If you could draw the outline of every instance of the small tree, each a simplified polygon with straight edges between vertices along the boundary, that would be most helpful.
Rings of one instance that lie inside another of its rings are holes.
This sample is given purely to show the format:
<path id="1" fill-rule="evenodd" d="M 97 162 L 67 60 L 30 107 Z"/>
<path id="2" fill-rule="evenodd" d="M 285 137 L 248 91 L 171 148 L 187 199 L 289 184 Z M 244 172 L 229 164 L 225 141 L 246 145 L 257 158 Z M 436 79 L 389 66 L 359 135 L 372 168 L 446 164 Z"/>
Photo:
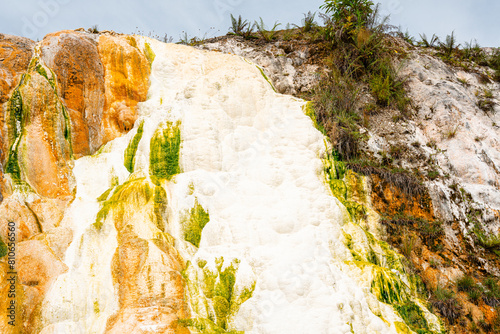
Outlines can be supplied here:
<path id="1" fill-rule="evenodd" d="M 333 23 L 350 37 L 352 37 L 360 28 L 365 27 L 371 14 L 373 13 L 374 2 L 367 0 L 325 0 L 325 3 L 320 8 L 325 10 L 327 14 L 331 13 Z"/>

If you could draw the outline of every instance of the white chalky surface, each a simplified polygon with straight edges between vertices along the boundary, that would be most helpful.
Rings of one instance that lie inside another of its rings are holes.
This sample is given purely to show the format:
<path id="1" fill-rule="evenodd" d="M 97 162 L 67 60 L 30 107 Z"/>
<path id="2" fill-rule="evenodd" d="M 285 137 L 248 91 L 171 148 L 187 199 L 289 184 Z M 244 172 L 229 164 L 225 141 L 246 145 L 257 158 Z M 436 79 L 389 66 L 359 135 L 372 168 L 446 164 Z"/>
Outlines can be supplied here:
<path id="1" fill-rule="evenodd" d="M 239 57 L 136 37 L 142 47 L 149 42 L 156 56 L 152 66 L 151 85 L 147 101 L 139 105 L 139 119 L 131 133 L 108 144 L 98 156 L 78 159 L 74 172 L 78 185 L 77 195 L 66 218 L 75 231 L 73 242 L 66 254 L 65 261 L 69 268 L 68 272 L 60 276 L 49 292 L 42 311 L 47 329 L 74 332 L 76 328 L 83 328 L 81 333 L 103 333 L 106 319 L 117 311 L 117 297 L 112 285 L 110 263 L 116 248 L 116 232 L 112 226 L 106 227 L 99 235 L 90 229 L 99 208 L 96 198 L 108 188 L 114 176 L 122 183 L 128 178 L 128 172 L 123 166 L 123 153 L 136 131 L 140 121 L 144 120 L 144 131 L 136 156 L 135 172 L 149 175 L 149 140 L 159 125 L 166 121 L 181 121 L 182 144 L 180 161 L 182 173 L 176 176 L 165 186 L 171 215 L 167 232 L 173 235 L 181 255 L 186 260 L 206 259 L 209 264 L 222 255 L 227 262 L 236 257 L 240 262 L 236 285 L 247 286 L 256 281 L 253 296 L 243 304 L 231 323 L 232 328 L 252 333 L 352 333 L 396 333 L 393 323 L 400 318 L 384 311 L 384 318 L 391 323 L 391 328 L 368 307 L 384 309 L 366 289 L 358 286 L 344 261 L 353 260 L 342 239 L 341 225 L 347 222 L 345 212 L 324 181 L 322 158 L 326 150 L 324 138 L 301 109 L 305 101 L 275 93 L 256 66 Z M 199 250 L 183 241 L 178 217 L 193 206 L 194 196 L 210 215 L 210 220 L 203 231 Z M 95 300 L 99 300 L 100 312 L 96 315 L 92 308 Z M 187 194 L 191 184 L 194 193 Z"/>

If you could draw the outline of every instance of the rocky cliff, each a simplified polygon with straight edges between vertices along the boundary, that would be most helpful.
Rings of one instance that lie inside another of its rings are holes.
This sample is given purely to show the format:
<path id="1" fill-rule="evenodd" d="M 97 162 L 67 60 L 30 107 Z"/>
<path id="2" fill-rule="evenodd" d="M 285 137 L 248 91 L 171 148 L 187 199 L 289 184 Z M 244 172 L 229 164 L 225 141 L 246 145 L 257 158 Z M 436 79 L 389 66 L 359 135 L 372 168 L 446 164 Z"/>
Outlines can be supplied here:
<path id="1" fill-rule="evenodd" d="M 496 298 L 473 302 L 462 292 L 456 324 L 442 312 L 438 302 L 430 302 L 428 291 L 443 288 L 468 273 L 480 278 L 500 276 L 496 247 L 500 245 L 499 139 L 498 84 L 488 79 L 488 69 L 479 68 L 476 75 L 451 68 L 428 52 L 406 46 L 401 75 L 406 75 L 415 110 L 413 118 L 397 121 L 389 109 L 372 114 L 363 130 L 367 138 L 364 150 L 375 159 L 389 159 L 392 166 L 417 171 L 417 179 L 371 166 L 346 165 L 331 154 L 331 143 L 318 129 L 309 103 L 298 96 L 314 86 L 325 70 L 313 45 L 286 43 L 255 44 L 236 38 L 222 38 L 195 48 L 161 42 L 140 36 L 64 31 L 48 35 L 40 42 L 0 34 L 0 175 L 1 333 L 397 333 L 458 331 L 470 322 L 494 323 Z"/>

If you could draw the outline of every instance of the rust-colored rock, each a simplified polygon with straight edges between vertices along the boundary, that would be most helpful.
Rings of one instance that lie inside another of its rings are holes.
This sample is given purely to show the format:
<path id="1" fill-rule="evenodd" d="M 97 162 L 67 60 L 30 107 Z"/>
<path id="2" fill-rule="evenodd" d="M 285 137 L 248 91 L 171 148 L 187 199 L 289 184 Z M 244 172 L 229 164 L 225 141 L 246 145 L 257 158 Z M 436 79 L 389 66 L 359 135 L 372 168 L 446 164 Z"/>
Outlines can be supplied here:
<path id="1" fill-rule="evenodd" d="M 96 37 L 92 34 L 79 33 L 72 31 L 63 31 L 47 35 L 41 43 L 41 59 L 56 75 L 58 92 L 66 107 L 71 121 L 71 138 L 73 145 L 73 151 L 75 158 L 94 153 L 102 144 L 101 125 L 102 113 L 104 105 L 104 69 L 99 56 Z"/>
<path id="2" fill-rule="evenodd" d="M 0 34 L 0 104 L 5 103 L 9 98 L 12 91 L 19 83 L 21 76 L 27 69 L 33 54 L 34 43 L 32 40 L 22 37 Z"/>
<path id="3" fill-rule="evenodd" d="M 118 333 L 135 332 L 140 328 L 154 323 L 157 333 L 190 333 L 187 329 L 178 325 L 178 320 L 189 318 L 189 312 L 186 304 L 184 290 L 184 280 L 181 274 L 183 267 L 182 260 L 174 246 L 170 236 L 162 232 L 158 227 L 164 224 L 157 219 L 166 220 L 155 214 L 155 205 L 162 201 L 150 195 L 155 186 L 145 179 L 137 179 L 123 187 L 120 192 L 113 196 L 121 199 L 108 214 L 107 223 L 114 223 L 118 233 L 118 247 L 112 262 L 112 271 L 114 279 L 119 287 L 118 292 L 120 309 L 117 313 L 108 319 L 107 333 Z M 153 220 L 144 217 L 155 217 Z M 154 234 L 147 231 L 155 231 Z"/>
<path id="4" fill-rule="evenodd" d="M 3 241 L 7 240 L 9 223 L 14 223 L 16 232 L 16 242 L 27 240 L 41 232 L 41 226 L 36 216 L 26 203 L 21 203 L 17 200 L 9 197 L 0 204 L 0 236 Z"/>
<path id="5" fill-rule="evenodd" d="M 9 136 L 11 141 L 20 140 L 17 149 L 17 157 L 11 154 L 11 158 L 20 170 L 18 175 L 13 176 L 27 182 L 40 196 L 52 198 L 66 198 L 72 195 L 74 185 L 72 171 L 71 145 L 69 135 L 69 122 L 63 106 L 58 97 L 52 83 L 53 79 L 50 70 L 36 63 L 29 70 L 26 80 L 19 88 L 19 93 L 22 98 L 23 117 L 19 122 L 24 131 L 18 132 L 16 122 L 10 122 L 9 127 Z M 13 116 L 11 111 L 9 117 Z"/>
<path id="6" fill-rule="evenodd" d="M 105 71 L 105 103 L 104 112 L 102 118 L 102 126 L 103 144 L 126 133 L 132 128 L 137 117 L 136 112 L 137 103 L 146 100 L 147 94 L 149 87 L 150 63 L 142 51 L 137 48 L 137 46 L 130 42 L 130 38 L 101 35 L 99 39 L 99 43 L 98 48 Z"/>
<path id="7" fill-rule="evenodd" d="M 25 296 L 25 302 L 23 303 L 26 321 L 23 327 L 26 331 L 30 332 L 29 328 L 37 328 L 37 323 L 39 319 L 37 312 L 49 287 L 56 277 L 67 270 L 66 266 L 60 259 L 56 257 L 48 246 L 43 242 L 39 240 L 29 240 L 18 244 L 17 267 L 18 279 L 23 288 Z"/>
<path id="8" fill-rule="evenodd" d="M 384 180 L 377 175 L 373 174 L 371 175 L 372 183 L 372 200 L 374 208 L 379 212 L 391 216 L 398 214 L 402 214 L 407 216 L 429 220 L 433 220 L 434 218 L 432 203 L 428 194 L 419 194 L 414 196 L 410 196 L 404 193 L 395 186 Z"/>
<path id="9" fill-rule="evenodd" d="M 28 66 L 33 54 L 34 42 L 26 38 L 8 35 L 0 34 L 0 165 L 4 166 L 6 160 L 9 147 L 9 142 L 7 136 L 7 126 L 5 116 L 5 111 L 6 103 L 10 97 L 13 90 L 19 84 L 22 74 L 26 72 Z M 0 203 L 11 191 L 3 172 L 4 168 L 0 168 Z"/>

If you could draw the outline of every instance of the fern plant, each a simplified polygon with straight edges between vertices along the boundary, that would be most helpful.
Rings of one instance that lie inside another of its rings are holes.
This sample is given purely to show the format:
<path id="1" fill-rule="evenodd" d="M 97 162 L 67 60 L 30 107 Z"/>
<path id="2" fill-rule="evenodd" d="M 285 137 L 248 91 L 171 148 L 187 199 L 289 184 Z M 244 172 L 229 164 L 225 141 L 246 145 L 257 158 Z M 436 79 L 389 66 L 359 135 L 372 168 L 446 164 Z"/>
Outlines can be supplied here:
<path id="1" fill-rule="evenodd" d="M 425 33 L 424 34 L 420 34 L 421 41 L 418 44 L 424 47 L 434 47 L 439 43 L 439 39 L 434 33 L 432 36 L 429 41 Z"/>
<path id="2" fill-rule="evenodd" d="M 443 42 L 439 42 L 439 46 L 443 51 L 445 57 L 449 58 L 455 49 L 459 47 L 461 45 L 456 43 L 456 38 L 453 31 L 451 35 L 447 35 L 445 41 Z"/>
<path id="3" fill-rule="evenodd" d="M 258 32 L 262 38 L 263 38 L 268 42 L 272 41 L 276 36 L 276 32 L 277 34 L 276 28 L 281 24 L 276 21 L 274 24 L 273 28 L 271 30 L 267 30 L 262 18 L 260 16 L 259 21 L 261 22 L 255 21 L 254 25 L 257 27 Z"/>
<path id="4" fill-rule="evenodd" d="M 315 21 L 315 17 L 316 13 L 312 13 L 311 11 L 308 11 L 308 13 L 303 13 L 304 17 L 301 22 L 301 26 L 296 25 L 294 24 L 295 27 L 301 30 L 302 33 L 306 33 L 312 31 L 317 25 Z"/>
<path id="5" fill-rule="evenodd" d="M 233 30 L 228 33 L 231 34 L 241 36 L 245 38 L 249 38 L 253 32 L 254 24 L 252 24 L 248 21 L 242 19 L 241 15 L 240 14 L 237 20 L 231 13 L 231 20 L 232 26 L 228 29 Z"/>

